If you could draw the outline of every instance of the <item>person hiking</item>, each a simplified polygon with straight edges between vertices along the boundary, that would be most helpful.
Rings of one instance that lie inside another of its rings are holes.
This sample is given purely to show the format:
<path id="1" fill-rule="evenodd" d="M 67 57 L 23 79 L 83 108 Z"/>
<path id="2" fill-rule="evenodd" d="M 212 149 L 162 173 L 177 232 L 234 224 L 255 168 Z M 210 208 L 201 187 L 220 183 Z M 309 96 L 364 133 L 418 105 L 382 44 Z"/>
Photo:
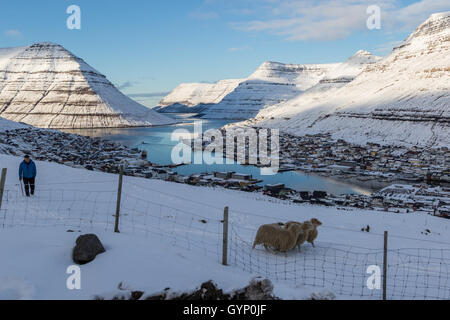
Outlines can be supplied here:
<path id="1" fill-rule="evenodd" d="M 35 180 L 37 173 L 36 165 L 35 164 L 31 159 L 29 155 L 25 155 L 24 160 L 20 165 L 19 168 L 19 180 L 24 182 L 25 188 L 25 192 L 27 197 L 30 197 L 30 192 L 32 196 L 33 194 L 34 196 L 35 188 Z"/>

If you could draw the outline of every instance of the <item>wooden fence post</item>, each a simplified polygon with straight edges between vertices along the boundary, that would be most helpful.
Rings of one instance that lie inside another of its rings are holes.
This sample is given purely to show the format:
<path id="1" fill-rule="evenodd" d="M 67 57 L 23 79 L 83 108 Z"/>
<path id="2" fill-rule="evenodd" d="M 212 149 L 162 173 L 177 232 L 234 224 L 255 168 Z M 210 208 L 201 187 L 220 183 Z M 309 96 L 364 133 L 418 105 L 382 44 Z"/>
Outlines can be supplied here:
<path id="1" fill-rule="evenodd" d="M 1 210 L 2 204 L 3 196 L 5 185 L 6 180 L 7 168 L 3 168 L 2 170 L 0 182 L 0 208 Z"/>
<path id="2" fill-rule="evenodd" d="M 228 256 L 228 232 L 229 212 L 229 208 L 227 207 L 226 206 L 224 210 L 223 229 L 223 247 L 222 264 L 225 266 L 229 265 L 228 264 L 227 260 Z"/>
<path id="3" fill-rule="evenodd" d="M 388 233 L 386 230 L 384 233 L 384 248 L 383 267 L 383 300 L 387 300 L 387 262 L 388 242 Z"/>
<path id="4" fill-rule="evenodd" d="M 116 208 L 115 223 L 114 233 L 119 233 L 119 219 L 120 215 L 121 199 L 122 190 L 123 178 L 123 174 L 124 168 L 122 164 L 120 167 L 119 181 L 118 185 L 117 202 Z"/>

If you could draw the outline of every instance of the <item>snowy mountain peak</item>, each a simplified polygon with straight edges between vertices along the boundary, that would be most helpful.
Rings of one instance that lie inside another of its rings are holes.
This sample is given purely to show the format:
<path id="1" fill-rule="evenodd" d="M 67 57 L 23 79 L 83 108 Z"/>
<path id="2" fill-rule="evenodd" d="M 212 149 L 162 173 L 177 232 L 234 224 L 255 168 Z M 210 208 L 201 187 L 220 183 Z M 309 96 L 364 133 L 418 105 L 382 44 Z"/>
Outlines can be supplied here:
<path id="1" fill-rule="evenodd" d="M 360 59 L 360 60 L 362 59 L 371 60 L 379 58 L 371 53 L 365 50 L 359 50 L 352 56 L 348 59 L 348 61 Z"/>
<path id="2" fill-rule="evenodd" d="M 352 57 L 363 56 L 367 56 L 372 55 L 371 53 L 365 50 L 360 50 L 356 52 Z"/>
<path id="3" fill-rule="evenodd" d="M 374 63 L 380 60 L 382 58 L 377 56 L 376 56 L 369 52 L 364 50 L 359 50 L 352 56 L 346 61 L 342 64 L 348 64 L 346 65 L 355 64 L 369 64 Z"/>
<path id="4" fill-rule="evenodd" d="M 302 76 L 304 72 L 316 72 L 323 73 L 325 69 L 329 69 L 333 67 L 333 64 L 326 64 L 322 65 L 314 64 L 286 64 L 278 62 L 266 61 L 248 78 L 251 79 L 259 79 L 277 82 L 285 82 L 285 78 L 289 77 L 291 81 L 295 81 L 295 78 L 298 78 Z"/>
<path id="5" fill-rule="evenodd" d="M 423 23 L 407 38 L 406 42 L 412 41 L 413 39 L 421 37 L 428 36 L 436 35 L 440 33 L 444 32 L 448 33 L 450 26 L 450 11 L 445 12 L 433 14 Z"/>
<path id="6" fill-rule="evenodd" d="M 173 123 L 173 120 L 143 106 L 130 99 L 117 90 L 105 77 L 72 53 L 60 45 L 50 42 L 34 43 L 28 47 L 0 49 L 0 116 L 13 121 L 26 123 L 34 126 L 48 128 L 93 128 L 142 126 L 157 125 Z"/>
<path id="7" fill-rule="evenodd" d="M 367 51 L 363 50 L 359 50 L 352 56 L 346 61 L 340 64 L 334 68 L 325 76 L 324 80 L 329 81 L 329 79 L 346 79 L 350 82 L 354 78 L 368 66 L 376 63 L 382 59 L 382 58 L 374 55 Z"/>

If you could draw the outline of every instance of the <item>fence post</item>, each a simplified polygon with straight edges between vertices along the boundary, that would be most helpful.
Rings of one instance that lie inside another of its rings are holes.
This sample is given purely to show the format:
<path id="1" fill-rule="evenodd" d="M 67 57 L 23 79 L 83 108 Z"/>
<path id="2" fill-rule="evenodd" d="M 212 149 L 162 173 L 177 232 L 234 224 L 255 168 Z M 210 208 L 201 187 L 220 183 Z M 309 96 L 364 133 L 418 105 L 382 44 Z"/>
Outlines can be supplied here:
<path id="1" fill-rule="evenodd" d="M 120 214 L 121 200 L 122 188 L 123 178 L 123 174 L 124 168 L 122 164 L 120 167 L 119 181 L 118 186 L 117 201 L 115 219 L 115 226 L 114 231 L 115 233 L 119 233 L 119 220 Z"/>
<path id="2" fill-rule="evenodd" d="M 0 208 L 1 210 L 2 204 L 3 196 L 5 185 L 6 180 L 7 168 L 3 168 L 2 170 L 0 182 Z"/>
<path id="3" fill-rule="evenodd" d="M 383 300 L 387 300 L 387 261 L 388 241 L 388 233 L 386 230 L 384 233 L 384 247 L 383 266 Z"/>
<path id="4" fill-rule="evenodd" d="M 225 206 L 224 210 L 223 229 L 223 248 L 222 263 L 225 267 L 226 266 L 228 265 L 227 261 L 228 255 L 228 232 L 229 212 L 229 208 Z"/>

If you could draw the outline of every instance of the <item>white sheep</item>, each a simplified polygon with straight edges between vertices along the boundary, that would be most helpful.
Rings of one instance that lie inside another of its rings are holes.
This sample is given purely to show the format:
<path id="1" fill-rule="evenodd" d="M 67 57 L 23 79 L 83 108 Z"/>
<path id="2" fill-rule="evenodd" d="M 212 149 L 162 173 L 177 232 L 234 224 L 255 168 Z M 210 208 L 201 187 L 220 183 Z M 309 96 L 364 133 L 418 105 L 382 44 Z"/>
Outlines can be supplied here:
<path id="1" fill-rule="evenodd" d="M 258 245 L 263 244 L 267 251 L 269 247 L 277 251 L 286 253 L 287 251 L 292 249 L 296 246 L 298 237 L 301 232 L 301 225 L 297 224 L 291 224 L 288 226 L 284 227 L 278 223 L 274 224 L 264 225 L 259 228 L 254 242 L 253 247 L 254 249 Z"/>
<path id="2" fill-rule="evenodd" d="M 287 228 L 291 225 L 293 224 L 300 225 L 301 227 L 301 231 L 298 236 L 296 244 L 296 248 L 297 247 L 299 252 L 301 252 L 301 245 L 305 243 L 309 238 L 312 231 L 313 233 L 314 229 L 314 228 L 312 224 L 308 223 L 303 223 L 294 221 L 290 221 L 285 224 L 285 228 Z"/>
<path id="3" fill-rule="evenodd" d="M 309 225 L 312 229 L 309 233 L 308 237 L 307 237 L 306 241 L 312 244 L 313 247 L 316 247 L 315 246 L 314 242 L 318 235 L 318 232 L 317 227 L 323 224 L 316 218 L 314 218 L 309 221 L 306 221 L 303 223 Z"/>

